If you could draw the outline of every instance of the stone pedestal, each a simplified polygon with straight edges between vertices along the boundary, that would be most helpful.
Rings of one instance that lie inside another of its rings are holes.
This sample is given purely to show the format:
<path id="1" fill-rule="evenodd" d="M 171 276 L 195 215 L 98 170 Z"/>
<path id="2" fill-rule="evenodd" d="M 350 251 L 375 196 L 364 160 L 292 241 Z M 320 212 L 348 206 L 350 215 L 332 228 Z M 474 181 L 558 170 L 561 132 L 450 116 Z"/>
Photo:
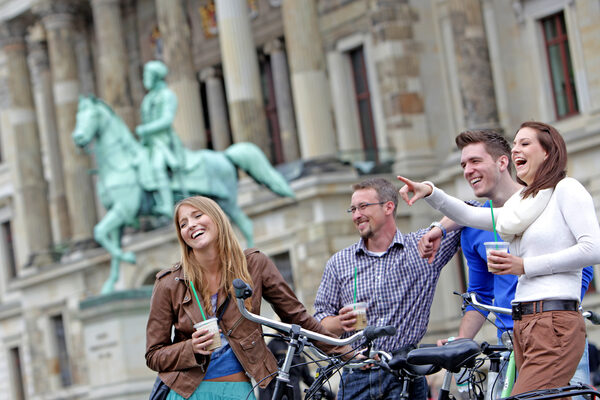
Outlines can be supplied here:
<path id="1" fill-rule="evenodd" d="M 152 287 L 141 288 L 117 292 L 111 294 L 89 298 L 80 302 L 79 318 L 83 327 L 85 354 L 89 383 L 88 399 L 108 399 L 129 400 L 147 398 L 151 390 L 156 374 L 147 367 L 145 361 L 146 326 L 149 310 Z"/>

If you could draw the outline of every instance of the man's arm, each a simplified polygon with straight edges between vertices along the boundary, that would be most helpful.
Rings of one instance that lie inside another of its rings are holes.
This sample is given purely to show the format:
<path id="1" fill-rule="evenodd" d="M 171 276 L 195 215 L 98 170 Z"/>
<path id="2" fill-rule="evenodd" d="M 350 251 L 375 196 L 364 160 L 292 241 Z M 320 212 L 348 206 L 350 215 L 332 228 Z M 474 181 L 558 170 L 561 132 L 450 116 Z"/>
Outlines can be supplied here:
<path id="1" fill-rule="evenodd" d="M 321 324 L 329 331 L 337 336 L 341 336 L 344 332 L 342 325 L 339 319 L 339 316 L 329 316 L 321 320 Z"/>
<path id="2" fill-rule="evenodd" d="M 471 310 L 465 313 L 461 320 L 459 328 L 459 332 L 457 338 L 468 338 L 473 339 L 479 331 L 483 325 L 485 321 L 485 317 L 478 312 L 479 311 Z M 438 346 L 445 345 L 448 341 L 448 339 L 441 339 L 437 341 Z"/>
<path id="3" fill-rule="evenodd" d="M 354 332 L 354 325 L 356 322 L 356 316 L 354 312 L 351 307 L 344 307 L 338 311 L 338 315 L 325 317 L 321 320 L 321 324 L 328 330 L 338 336 L 340 336 L 346 332 Z"/>
<path id="4" fill-rule="evenodd" d="M 434 223 L 430 226 L 430 230 L 419 240 L 418 247 L 419 252 L 422 258 L 427 258 L 430 265 L 433 261 L 441 244 L 441 241 L 447 233 L 462 228 L 462 227 L 447 217 L 443 217 L 438 223 Z"/>
<path id="5" fill-rule="evenodd" d="M 459 337 L 461 337 L 473 339 L 479 331 L 483 325 L 486 319 L 480 312 L 474 310 L 470 310 L 465 313 L 461 321 L 459 329 Z"/>

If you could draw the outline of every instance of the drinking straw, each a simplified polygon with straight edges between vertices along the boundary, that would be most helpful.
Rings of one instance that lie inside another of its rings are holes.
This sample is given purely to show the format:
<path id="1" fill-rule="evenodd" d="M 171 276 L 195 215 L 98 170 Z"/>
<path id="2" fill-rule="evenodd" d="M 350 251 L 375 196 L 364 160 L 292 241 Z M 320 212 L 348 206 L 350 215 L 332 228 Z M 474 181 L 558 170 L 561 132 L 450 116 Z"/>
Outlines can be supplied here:
<path id="1" fill-rule="evenodd" d="M 497 242 L 498 242 L 497 233 L 495 225 L 495 221 L 493 209 L 493 203 L 491 199 L 490 200 L 490 205 L 492 220 L 493 225 L 494 241 Z M 498 247 L 496 244 L 496 248 Z"/>
<path id="2" fill-rule="evenodd" d="M 204 313 L 201 305 L 196 291 L 192 281 L 190 279 L 190 285 L 199 307 L 201 313 L 204 321 L 206 321 L 206 317 Z"/>
<path id="3" fill-rule="evenodd" d="M 355 266 L 354 283 L 354 303 L 358 302 L 357 301 L 357 266 Z"/>

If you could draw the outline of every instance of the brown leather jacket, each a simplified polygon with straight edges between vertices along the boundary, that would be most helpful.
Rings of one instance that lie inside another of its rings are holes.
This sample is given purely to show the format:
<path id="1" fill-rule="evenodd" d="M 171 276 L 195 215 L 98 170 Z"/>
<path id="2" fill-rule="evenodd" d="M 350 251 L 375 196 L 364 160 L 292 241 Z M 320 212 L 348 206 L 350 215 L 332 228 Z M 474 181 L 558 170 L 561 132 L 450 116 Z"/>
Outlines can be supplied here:
<path id="1" fill-rule="evenodd" d="M 188 286 L 183 279 L 183 268 L 178 264 L 171 268 L 158 273 L 152 297 L 146 336 L 146 361 L 149 368 L 159 372 L 160 377 L 164 383 L 183 397 L 188 398 L 201 382 L 206 372 L 210 358 L 193 352 L 191 340 L 194 324 L 202 320 L 201 313 Z M 269 302 L 283 322 L 299 324 L 306 329 L 333 336 L 312 317 L 285 282 L 277 268 L 267 256 L 256 249 L 245 250 L 248 263 L 248 267 L 253 283 L 252 310 L 258 314 L 261 306 L 262 297 Z M 277 363 L 262 337 L 262 326 L 245 319 L 238 310 L 235 298 L 231 298 L 219 324 L 239 361 L 248 375 L 258 382 L 277 370 Z M 226 298 L 225 294 L 219 293 L 218 300 L 217 315 L 219 315 Z M 342 349 L 320 344 L 320 348 L 328 352 L 341 353 Z M 272 378 L 270 377 L 261 382 L 260 386 L 265 388 Z M 171 339 L 171 328 L 173 324 L 175 328 L 173 343 Z"/>

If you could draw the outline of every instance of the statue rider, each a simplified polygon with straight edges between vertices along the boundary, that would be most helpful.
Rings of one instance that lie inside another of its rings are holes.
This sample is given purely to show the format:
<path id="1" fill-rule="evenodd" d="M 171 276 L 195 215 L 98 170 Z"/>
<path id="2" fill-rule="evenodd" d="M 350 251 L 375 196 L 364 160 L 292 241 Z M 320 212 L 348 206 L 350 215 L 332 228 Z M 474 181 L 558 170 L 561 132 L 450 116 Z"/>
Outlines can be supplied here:
<path id="1" fill-rule="evenodd" d="M 172 127 L 177 108 L 177 97 L 167 86 L 165 79 L 168 72 L 167 66 L 162 61 L 150 61 L 145 64 L 143 74 L 143 84 L 148 92 L 141 103 L 141 125 L 137 126 L 136 133 L 140 139 L 142 144 L 148 151 L 148 158 L 150 165 L 145 168 L 140 168 L 140 180 L 151 183 L 147 186 L 155 190 L 156 205 L 153 211 L 158 214 L 172 217 L 174 201 L 168 171 L 176 172 L 180 165 L 177 156 L 181 144 Z"/>

